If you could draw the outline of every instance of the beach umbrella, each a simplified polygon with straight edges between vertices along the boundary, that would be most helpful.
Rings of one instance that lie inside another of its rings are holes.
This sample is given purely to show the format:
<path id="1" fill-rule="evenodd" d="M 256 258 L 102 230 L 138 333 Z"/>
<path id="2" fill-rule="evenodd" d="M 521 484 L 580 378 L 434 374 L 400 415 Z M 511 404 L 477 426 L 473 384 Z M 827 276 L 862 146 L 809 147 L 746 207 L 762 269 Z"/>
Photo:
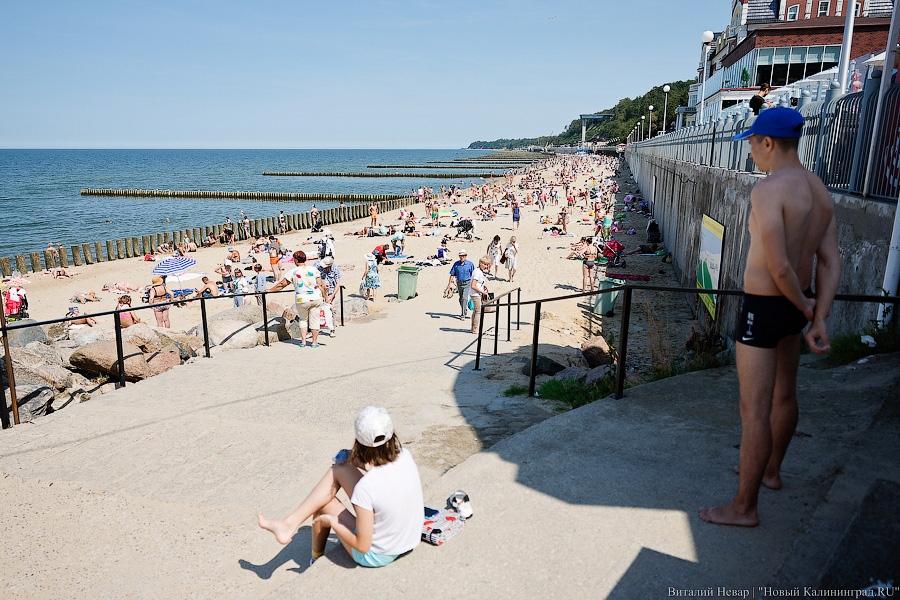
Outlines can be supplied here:
<path id="1" fill-rule="evenodd" d="M 181 281 L 179 275 L 191 267 L 197 264 L 196 260 L 188 257 L 174 257 L 166 259 L 157 263 L 152 272 L 159 275 L 174 275 L 179 283 L 179 290 L 181 285 Z"/>

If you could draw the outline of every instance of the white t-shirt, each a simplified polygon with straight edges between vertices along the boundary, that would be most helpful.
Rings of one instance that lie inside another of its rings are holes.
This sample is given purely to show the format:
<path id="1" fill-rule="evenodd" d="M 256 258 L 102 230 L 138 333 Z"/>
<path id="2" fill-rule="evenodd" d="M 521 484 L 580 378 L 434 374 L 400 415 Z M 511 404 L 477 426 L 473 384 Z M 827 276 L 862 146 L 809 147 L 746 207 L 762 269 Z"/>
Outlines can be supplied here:
<path id="1" fill-rule="evenodd" d="M 371 550 L 377 554 L 396 555 L 409 551 L 416 547 L 421 539 L 422 526 L 424 519 L 424 502 L 421 482 L 416 463 L 408 450 L 402 449 L 397 459 L 390 464 L 374 467 L 357 482 L 350 500 L 354 505 L 374 512 L 374 526 Z"/>
<path id="2" fill-rule="evenodd" d="M 300 303 L 317 301 L 322 299 L 322 295 L 316 279 L 320 275 L 315 267 L 309 267 L 305 263 L 283 274 L 283 279 L 287 279 L 294 286 L 295 292 L 295 300 Z"/>
<path id="3" fill-rule="evenodd" d="M 486 290 L 486 283 L 484 273 L 477 267 L 473 270 L 469 290 L 469 297 L 477 297 L 482 295 L 481 292 L 476 291 L 472 286 L 477 283 L 477 287 L 482 290 Z"/>

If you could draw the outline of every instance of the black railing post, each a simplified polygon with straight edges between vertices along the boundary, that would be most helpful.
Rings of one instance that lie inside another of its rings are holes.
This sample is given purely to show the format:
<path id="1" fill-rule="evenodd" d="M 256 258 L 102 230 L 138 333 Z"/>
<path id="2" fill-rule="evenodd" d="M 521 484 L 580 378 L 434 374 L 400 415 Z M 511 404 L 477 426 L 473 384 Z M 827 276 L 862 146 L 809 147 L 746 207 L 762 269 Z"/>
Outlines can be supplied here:
<path id="1" fill-rule="evenodd" d="M 521 329 L 520 328 L 521 320 L 521 288 L 517 288 L 517 330 Z"/>
<path id="2" fill-rule="evenodd" d="M 511 341 L 511 311 L 512 307 L 511 300 L 511 290 L 507 295 L 507 342 Z M 499 305 L 498 308 L 499 311 Z"/>
<path id="3" fill-rule="evenodd" d="M 120 387 L 125 387 L 125 373 L 124 356 L 120 312 L 117 310 L 114 314 L 114 322 L 116 339 L 117 353 L 119 365 L 119 383 Z"/>
<path id="4" fill-rule="evenodd" d="M 340 306 L 340 323 L 343 328 L 344 325 L 344 298 L 343 294 L 344 286 L 340 284 L 339 288 Z"/>
<path id="5" fill-rule="evenodd" d="M 206 305 L 206 298 L 201 295 L 201 317 L 204 340 L 205 352 L 207 358 L 211 357 L 208 327 Z"/>
<path id="6" fill-rule="evenodd" d="M 498 353 L 499 327 L 499 319 L 500 315 L 499 306 L 499 301 L 494 302 L 495 318 L 495 323 L 494 346 L 494 350 L 493 354 L 496 356 Z"/>
<path id="7" fill-rule="evenodd" d="M 616 383 L 615 398 L 620 400 L 624 395 L 624 385 L 626 373 L 626 364 L 628 333 L 630 317 L 632 289 L 630 284 L 625 284 L 624 289 L 622 316 L 619 338 L 620 337 L 619 347 L 617 353 L 617 364 Z"/>
<path id="8" fill-rule="evenodd" d="M 264 327 L 265 337 L 265 345 L 268 346 L 270 345 L 269 337 L 268 318 L 267 308 L 266 293 L 264 290 L 261 294 L 261 303 L 263 314 Z"/>
<path id="9" fill-rule="evenodd" d="M 484 325 L 484 305 L 482 304 L 479 309 L 480 313 L 479 318 L 479 325 L 478 338 L 476 348 L 476 354 L 475 371 L 480 370 L 480 366 L 481 350 L 483 333 Z"/>
<path id="10" fill-rule="evenodd" d="M 535 313 L 532 348 L 531 365 L 529 380 L 529 397 L 533 397 L 535 394 L 536 378 L 536 366 L 538 351 L 539 332 L 541 308 L 541 300 L 535 303 Z"/>
<path id="11" fill-rule="evenodd" d="M 17 407 L 17 399 L 15 391 L 14 371 L 8 343 L 8 337 L 7 324 L 5 316 L 5 307 L 2 306 L 2 298 L 0 298 L 0 334 L 2 334 L 3 340 L 4 354 L 12 408 L 13 412 L 14 422 L 17 426 L 19 423 L 19 419 Z M 0 421 L 2 421 L 2 428 L 5 429 L 11 427 L 8 411 L 7 412 L 4 396 L 3 401 L 2 410 L 0 410 Z M 2 376 L 0 376 L 0 392 L 3 392 L 2 380 Z"/>

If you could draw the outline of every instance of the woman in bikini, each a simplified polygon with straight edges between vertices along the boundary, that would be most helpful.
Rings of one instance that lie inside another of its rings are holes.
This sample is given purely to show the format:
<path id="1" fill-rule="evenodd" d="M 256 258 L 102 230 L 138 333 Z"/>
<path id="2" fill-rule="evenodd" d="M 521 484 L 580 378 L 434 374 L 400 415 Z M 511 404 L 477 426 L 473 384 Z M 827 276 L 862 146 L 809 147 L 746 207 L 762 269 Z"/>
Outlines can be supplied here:
<path id="1" fill-rule="evenodd" d="M 598 247 L 593 243 L 587 243 L 582 253 L 583 280 L 582 289 L 583 292 L 592 291 L 594 285 L 593 278 L 595 266 L 598 255 Z"/>
<path id="2" fill-rule="evenodd" d="M 164 284 L 161 276 L 154 276 L 152 279 L 152 286 L 149 293 L 149 304 L 156 304 L 170 301 L 173 297 L 168 289 Z M 153 308 L 158 327 L 170 328 L 169 315 L 169 305 Z"/>

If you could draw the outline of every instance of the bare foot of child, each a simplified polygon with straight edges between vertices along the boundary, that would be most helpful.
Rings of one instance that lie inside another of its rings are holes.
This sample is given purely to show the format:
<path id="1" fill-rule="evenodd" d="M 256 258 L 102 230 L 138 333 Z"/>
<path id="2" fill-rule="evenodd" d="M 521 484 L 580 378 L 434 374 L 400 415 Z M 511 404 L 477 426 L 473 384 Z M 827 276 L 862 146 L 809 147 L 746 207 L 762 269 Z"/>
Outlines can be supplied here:
<path id="1" fill-rule="evenodd" d="M 266 519 L 260 510 L 257 514 L 258 519 L 258 523 L 260 527 L 273 533 L 280 544 L 285 545 L 289 543 L 293 536 L 293 531 L 288 528 L 282 521 L 278 520 Z"/>

